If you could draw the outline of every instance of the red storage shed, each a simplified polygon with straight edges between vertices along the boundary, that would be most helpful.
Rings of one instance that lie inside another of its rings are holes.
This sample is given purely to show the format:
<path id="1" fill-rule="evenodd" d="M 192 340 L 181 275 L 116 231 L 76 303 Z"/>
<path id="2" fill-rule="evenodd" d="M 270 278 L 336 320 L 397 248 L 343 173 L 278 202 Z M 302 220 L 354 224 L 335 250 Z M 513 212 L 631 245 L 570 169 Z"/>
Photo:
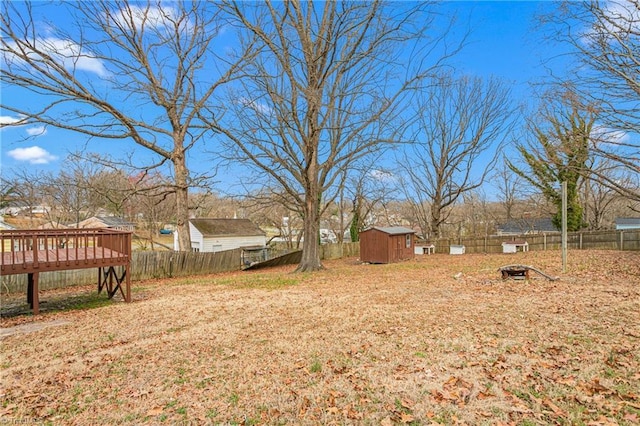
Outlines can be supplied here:
<path id="1" fill-rule="evenodd" d="M 373 227 L 360 233 L 360 255 L 361 261 L 371 263 L 392 263 L 414 258 L 414 237 L 415 231 L 404 227 Z"/>

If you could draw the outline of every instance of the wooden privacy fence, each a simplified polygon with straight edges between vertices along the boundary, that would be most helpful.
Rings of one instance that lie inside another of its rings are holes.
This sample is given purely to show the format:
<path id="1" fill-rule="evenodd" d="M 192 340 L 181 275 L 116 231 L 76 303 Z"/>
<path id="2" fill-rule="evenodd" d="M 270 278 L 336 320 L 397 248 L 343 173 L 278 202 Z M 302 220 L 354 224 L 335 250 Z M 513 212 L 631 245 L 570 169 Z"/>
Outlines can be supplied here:
<path id="1" fill-rule="evenodd" d="M 550 250 L 560 250 L 562 243 L 560 233 L 547 234 L 526 235 L 514 236 L 493 236 L 469 238 L 442 239 L 435 241 L 436 253 L 449 253 L 449 245 L 465 245 L 465 253 L 502 253 L 502 243 L 511 240 L 525 240 L 528 244 L 529 250 L 533 251 Z M 591 231 L 568 233 L 568 250 L 596 249 L 627 250 L 640 250 L 640 229 L 638 230 L 623 230 Z"/>
<path id="2" fill-rule="evenodd" d="M 320 256 L 322 260 L 359 256 L 360 250 L 359 242 L 347 242 L 343 243 L 325 244 L 320 246 Z M 286 243 L 278 242 L 273 244 L 273 247 L 277 250 L 285 252 L 295 250 L 295 248 L 289 247 Z"/>
<path id="3" fill-rule="evenodd" d="M 351 242 L 347 243 L 326 244 L 321 246 L 320 254 L 322 260 L 329 259 L 336 259 L 348 257 L 352 257 L 359 256 L 360 252 L 360 247 L 359 242 Z"/>
<path id="4" fill-rule="evenodd" d="M 135 281 L 241 270 L 241 249 L 216 253 L 168 252 L 134 251 L 131 257 L 131 279 Z M 465 245 L 466 253 L 502 253 L 502 243 L 513 239 L 526 240 L 529 245 L 529 250 L 561 250 L 561 234 L 547 234 L 546 235 L 502 236 L 492 236 L 475 238 L 441 239 L 434 242 L 436 253 L 448 254 L 450 244 Z M 613 230 L 572 233 L 568 235 L 568 246 L 569 250 L 586 249 L 640 250 L 640 230 L 617 231 Z M 77 270 L 40 273 L 40 289 L 50 289 L 91 284 L 95 282 L 97 273 L 94 269 Z M 359 243 L 328 244 L 321 246 L 321 259 L 331 259 L 359 256 Z M 0 277 L 1 293 L 23 292 L 27 284 L 27 277 L 23 275 L 10 275 Z"/>
<path id="5" fill-rule="evenodd" d="M 236 270 L 240 270 L 241 249 L 237 249 L 222 252 L 212 253 L 133 251 L 130 264 L 131 280 L 135 281 L 214 273 Z M 74 286 L 89 285 L 95 283 L 98 272 L 94 269 L 40 272 L 39 286 L 41 290 L 61 288 Z M 27 285 L 27 275 L 2 275 L 1 280 L 1 293 L 23 292 Z"/>

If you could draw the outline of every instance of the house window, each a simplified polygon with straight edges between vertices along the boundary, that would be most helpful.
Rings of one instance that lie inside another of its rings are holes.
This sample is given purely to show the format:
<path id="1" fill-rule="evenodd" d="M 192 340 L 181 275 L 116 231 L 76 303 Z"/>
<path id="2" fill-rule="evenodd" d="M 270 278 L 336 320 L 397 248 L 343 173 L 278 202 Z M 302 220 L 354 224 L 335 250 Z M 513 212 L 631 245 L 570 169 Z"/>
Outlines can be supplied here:
<path id="1" fill-rule="evenodd" d="M 411 236 L 412 235 L 408 234 L 406 236 L 406 247 L 409 248 L 411 247 Z"/>
<path id="2" fill-rule="evenodd" d="M 196 247 L 192 247 L 192 252 L 200 252 L 200 249 Z"/>

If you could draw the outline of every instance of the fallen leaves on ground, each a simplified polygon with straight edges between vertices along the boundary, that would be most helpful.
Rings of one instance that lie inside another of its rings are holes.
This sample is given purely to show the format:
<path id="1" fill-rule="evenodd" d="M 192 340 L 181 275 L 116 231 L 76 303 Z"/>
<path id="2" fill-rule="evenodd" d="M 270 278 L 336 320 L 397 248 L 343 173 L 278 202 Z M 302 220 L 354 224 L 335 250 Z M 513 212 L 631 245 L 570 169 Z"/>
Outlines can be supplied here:
<path id="1" fill-rule="evenodd" d="M 46 313 L 40 316 L 15 316 L 2 319 L 2 377 L 1 421 L 32 421 L 59 424 L 174 423 L 215 424 L 492 424 L 499 425 L 538 424 L 637 425 L 640 413 L 640 253 L 608 251 L 571 251 L 568 273 L 562 274 L 560 252 L 534 252 L 505 255 L 425 256 L 395 265 L 360 265 L 355 258 L 326 262 L 327 271 L 292 276 L 293 267 L 139 283 L 134 283 L 134 304 L 115 303 L 93 309 Z M 552 282 L 534 274 L 531 281 L 501 280 L 496 268 L 509 262 L 532 265 L 561 280 Z M 42 301 L 72 295 L 74 290 L 41 293 Z M 56 321 L 57 327 L 23 326 Z M 11 327 L 22 324 L 21 332 L 11 333 Z"/>

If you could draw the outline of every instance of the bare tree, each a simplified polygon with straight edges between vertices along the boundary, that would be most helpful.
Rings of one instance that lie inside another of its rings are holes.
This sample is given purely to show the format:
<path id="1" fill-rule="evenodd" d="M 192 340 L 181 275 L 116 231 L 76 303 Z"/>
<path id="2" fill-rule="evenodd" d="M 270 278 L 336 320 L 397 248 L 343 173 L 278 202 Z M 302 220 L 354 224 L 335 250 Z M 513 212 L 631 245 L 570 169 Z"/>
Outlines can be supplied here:
<path id="1" fill-rule="evenodd" d="M 171 189 L 171 182 L 165 177 L 157 173 L 152 175 L 147 175 L 129 178 L 129 183 L 133 188 L 133 192 L 129 204 L 129 217 L 137 223 L 137 236 L 144 238 L 145 241 L 149 242 L 150 248 L 153 251 L 159 234 L 159 230 L 163 228 L 165 223 L 175 220 L 175 193 Z"/>
<path id="2" fill-rule="evenodd" d="M 327 213 L 326 221 L 328 229 L 335 235 L 337 243 L 342 243 L 346 240 L 344 237 L 349 227 L 350 221 L 350 203 L 344 196 L 344 191 L 341 191 L 332 204 Z"/>
<path id="3" fill-rule="evenodd" d="M 457 79 L 448 73 L 438 77 L 429 88 L 420 94 L 414 102 L 416 120 L 411 129 L 414 134 L 408 138 L 412 141 L 412 146 L 400 161 L 400 168 L 404 171 L 405 181 L 404 188 L 408 199 L 412 201 L 418 217 L 427 219 L 431 236 L 437 239 L 440 235 L 440 227 L 447 220 L 448 210 L 464 193 L 474 190 L 482 185 L 499 157 L 500 148 L 513 123 L 513 110 L 509 100 L 509 90 L 501 83 L 494 79 L 484 82 L 477 78 L 464 77 Z"/>
<path id="4" fill-rule="evenodd" d="M 517 174 L 510 169 L 507 164 L 508 160 L 506 156 L 503 156 L 495 171 L 494 178 L 498 192 L 497 196 L 504 210 L 504 217 L 507 221 L 513 219 L 515 216 L 515 209 L 519 202 L 524 196 L 525 191 L 523 187 L 528 184 Z"/>
<path id="5" fill-rule="evenodd" d="M 48 216 L 51 226 L 56 227 L 79 222 L 95 214 L 104 206 L 102 198 L 96 192 L 92 190 L 92 186 L 95 182 L 96 177 L 100 175 L 100 167 L 92 163 L 75 161 L 74 157 L 69 157 L 65 161 L 61 170 L 58 174 L 50 173 L 42 175 L 42 189 L 46 202 L 49 207 Z M 112 180 L 111 185 L 116 184 Z"/>
<path id="6" fill-rule="evenodd" d="M 592 152 L 617 164 L 636 176 L 640 176 L 640 110 L 637 105 L 640 100 L 640 7 L 638 0 L 617 0 L 601 1 L 592 0 L 578 2 L 564 1 L 554 14 L 546 17 L 554 36 L 571 47 L 576 64 L 569 75 L 562 75 L 560 84 L 566 84 L 566 78 L 571 81 L 572 89 L 577 91 L 587 106 L 596 106 L 602 128 L 599 133 L 601 138 L 592 138 Z M 595 171 L 595 176 L 603 183 L 627 197 L 640 201 L 640 187 L 637 180 L 628 187 L 624 181 L 610 178 L 609 174 Z"/>
<path id="7" fill-rule="evenodd" d="M 168 165 L 173 178 L 172 188 L 176 195 L 176 212 L 180 249 L 191 250 L 188 228 L 188 190 L 199 178 L 190 173 L 187 163 L 188 152 L 212 130 L 209 124 L 205 125 L 201 115 L 206 112 L 206 121 L 210 122 L 212 113 L 217 110 L 214 101 L 214 93 L 237 72 L 243 57 L 231 62 L 225 57 L 214 54 L 214 44 L 222 26 L 218 4 L 213 2 L 139 2 L 83 1 L 61 3 L 75 24 L 65 28 L 56 27 L 55 23 L 40 24 L 41 16 L 34 16 L 35 5 L 29 2 L 4 4 L 0 15 L 2 66 L 1 83 L 36 95 L 37 103 L 25 104 L 16 97 L 2 97 L 2 108 L 16 115 L 15 125 L 37 123 L 81 133 L 95 139 L 132 141 L 152 156 L 145 165 L 122 161 L 133 168 L 149 171 L 162 169 Z"/>
<path id="8" fill-rule="evenodd" d="M 367 162 L 366 166 L 355 169 L 349 178 L 345 182 L 345 192 L 347 196 L 351 201 L 351 220 L 348 226 L 350 231 L 351 242 L 359 241 L 359 233 L 368 227 L 376 224 L 373 215 L 377 208 L 382 206 L 391 200 L 391 194 L 395 188 L 396 183 L 396 178 L 393 173 L 381 167 L 375 167 L 375 161 L 371 163 Z M 344 227 L 343 232 L 347 229 Z"/>
<path id="9" fill-rule="evenodd" d="M 42 206 L 44 201 L 43 187 L 42 182 L 44 179 L 44 173 L 37 170 L 32 170 L 22 169 L 14 171 L 13 176 L 9 178 L 2 177 L 3 186 L 11 189 L 12 203 L 22 209 L 29 218 L 30 226 L 35 228 L 36 224 L 34 218 L 33 212 L 37 206 Z"/>
<path id="10" fill-rule="evenodd" d="M 14 202 L 16 201 L 16 190 L 15 183 L 9 181 L 3 178 L 0 178 L 0 210 L 10 206 Z"/>
<path id="11" fill-rule="evenodd" d="M 587 165 L 588 169 L 585 174 L 585 178 L 582 183 L 581 190 L 581 196 L 584 207 L 585 222 L 589 225 L 589 229 L 596 230 L 609 228 L 614 223 L 615 214 L 625 210 L 622 206 L 626 205 L 628 210 L 633 211 L 638 201 L 624 196 L 603 182 L 600 176 L 607 176 L 607 180 L 615 180 L 621 185 L 628 188 L 638 187 L 638 176 L 632 177 L 626 169 L 613 160 L 592 155 Z"/>
<path id="12" fill-rule="evenodd" d="M 233 200 L 239 206 L 243 216 L 250 219 L 264 230 L 279 242 L 284 242 L 288 249 L 299 249 L 302 234 L 301 232 L 303 227 L 301 219 L 292 207 L 294 203 L 287 194 L 278 188 L 273 188 L 265 186 L 258 191 L 248 192 L 244 197 L 227 197 L 226 200 Z"/>
<path id="13" fill-rule="evenodd" d="M 226 10 L 235 17 L 235 22 L 258 40 L 258 54 L 241 85 L 233 92 L 228 104 L 236 110 L 220 130 L 234 150 L 235 158 L 244 160 L 262 172 L 262 180 L 279 187 L 294 201 L 293 210 L 304 219 L 303 257 L 297 271 L 312 271 L 322 268 L 319 249 L 320 216 L 333 199 L 349 167 L 387 142 L 394 141 L 403 125 L 400 107 L 425 76 L 438 67 L 450 52 L 440 42 L 447 31 L 431 25 L 436 16 L 427 2 L 406 3 L 364 2 L 304 2 L 293 0 L 280 3 L 227 2 Z"/>
<path id="14" fill-rule="evenodd" d="M 462 197 L 464 202 L 460 207 L 464 228 L 463 227 L 464 235 L 476 236 L 488 236 L 490 231 L 494 229 L 494 220 L 492 216 L 491 207 L 484 192 L 478 188 L 476 190 L 465 193 Z"/>
<path id="15" fill-rule="evenodd" d="M 617 203 L 621 198 L 619 194 L 607 186 L 603 185 L 596 179 L 585 179 L 582 188 L 582 194 L 584 209 L 584 219 L 590 230 L 597 230 L 606 229 L 608 224 L 606 219 L 610 211 L 615 208 Z"/>

